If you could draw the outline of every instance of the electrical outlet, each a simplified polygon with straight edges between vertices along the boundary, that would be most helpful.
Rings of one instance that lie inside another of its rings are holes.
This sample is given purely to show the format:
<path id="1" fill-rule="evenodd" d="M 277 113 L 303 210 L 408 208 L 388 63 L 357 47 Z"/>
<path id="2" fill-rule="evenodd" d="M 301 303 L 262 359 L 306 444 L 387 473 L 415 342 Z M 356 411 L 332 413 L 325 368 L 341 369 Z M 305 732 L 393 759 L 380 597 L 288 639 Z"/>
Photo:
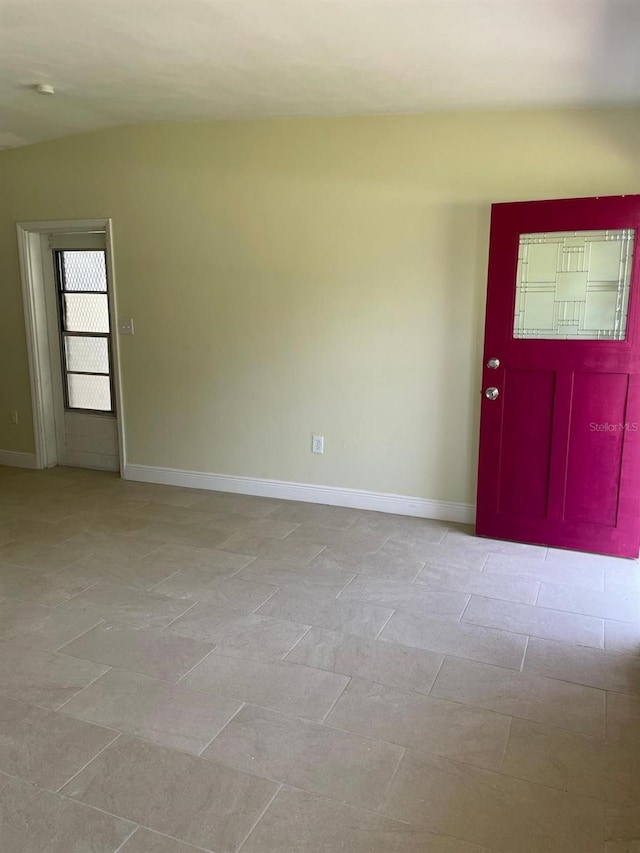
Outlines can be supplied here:
<path id="1" fill-rule="evenodd" d="M 312 452 L 318 454 L 323 454 L 324 450 L 324 437 L 320 435 L 312 435 Z"/>
<path id="2" fill-rule="evenodd" d="M 16 425 L 20 422 L 19 421 L 18 411 L 14 410 L 10 412 L 10 422 L 12 425 Z"/>
<path id="3" fill-rule="evenodd" d="M 134 322 L 132 318 L 121 318 L 118 322 L 118 328 L 120 335 L 134 335 Z"/>

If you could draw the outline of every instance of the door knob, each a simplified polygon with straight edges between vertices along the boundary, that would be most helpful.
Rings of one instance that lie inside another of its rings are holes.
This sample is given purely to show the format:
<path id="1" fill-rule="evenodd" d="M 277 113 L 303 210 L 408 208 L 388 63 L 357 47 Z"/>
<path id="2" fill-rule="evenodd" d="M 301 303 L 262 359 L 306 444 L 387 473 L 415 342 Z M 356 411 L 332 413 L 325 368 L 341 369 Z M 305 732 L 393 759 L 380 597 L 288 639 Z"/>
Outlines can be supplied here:
<path id="1" fill-rule="evenodd" d="M 487 368 L 495 370 L 496 369 L 500 366 L 500 362 L 499 358 L 495 357 L 490 357 L 492 358 L 489 358 L 486 364 Z"/>
<path id="2" fill-rule="evenodd" d="M 484 393 L 486 398 L 493 401 L 497 399 L 499 395 L 499 391 L 497 387 L 493 386 L 487 388 Z"/>

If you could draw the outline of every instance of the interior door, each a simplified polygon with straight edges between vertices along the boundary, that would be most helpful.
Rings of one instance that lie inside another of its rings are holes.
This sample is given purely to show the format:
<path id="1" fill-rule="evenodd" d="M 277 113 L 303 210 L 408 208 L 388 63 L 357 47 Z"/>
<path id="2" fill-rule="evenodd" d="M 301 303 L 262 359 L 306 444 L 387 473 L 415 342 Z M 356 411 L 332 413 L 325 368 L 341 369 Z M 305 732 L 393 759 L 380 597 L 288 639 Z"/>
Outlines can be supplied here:
<path id="1" fill-rule="evenodd" d="M 44 235 L 42 250 L 47 261 L 44 265 L 47 319 L 56 430 L 57 460 L 60 465 L 117 471 L 119 467 L 117 418 L 115 403 L 111 332 L 111 308 L 104 232 Z"/>
<path id="2" fill-rule="evenodd" d="M 640 547 L 640 404 L 638 311 L 640 196 L 627 196 L 496 204 L 492 211 L 484 353 L 476 530 L 477 535 L 636 558 Z"/>

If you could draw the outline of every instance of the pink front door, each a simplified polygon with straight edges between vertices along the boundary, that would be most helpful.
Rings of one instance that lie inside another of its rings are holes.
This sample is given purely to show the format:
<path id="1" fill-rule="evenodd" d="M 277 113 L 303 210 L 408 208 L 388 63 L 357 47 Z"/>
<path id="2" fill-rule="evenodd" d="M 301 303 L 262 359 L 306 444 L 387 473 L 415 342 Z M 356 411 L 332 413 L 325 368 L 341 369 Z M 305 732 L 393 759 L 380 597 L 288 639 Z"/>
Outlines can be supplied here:
<path id="1" fill-rule="evenodd" d="M 637 290 L 640 285 L 640 195 L 499 204 L 493 206 L 492 214 L 484 352 L 476 531 L 477 535 L 636 558 L 640 547 L 640 301 Z"/>

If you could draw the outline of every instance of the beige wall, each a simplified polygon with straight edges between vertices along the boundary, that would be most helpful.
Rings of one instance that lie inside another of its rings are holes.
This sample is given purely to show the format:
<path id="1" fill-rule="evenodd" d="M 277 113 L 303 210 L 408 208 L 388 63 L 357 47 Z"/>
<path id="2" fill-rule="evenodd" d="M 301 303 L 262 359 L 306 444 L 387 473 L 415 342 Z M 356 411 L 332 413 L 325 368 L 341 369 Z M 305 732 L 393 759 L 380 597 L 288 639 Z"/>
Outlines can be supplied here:
<path id="1" fill-rule="evenodd" d="M 15 231 L 16 220 L 113 217 L 120 316 L 135 318 L 136 336 L 121 338 L 128 462 L 358 488 L 443 500 L 473 502 L 477 445 L 480 363 L 490 202 L 501 200 L 640 192 L 640 111 L 558 112 L 455 113 L 425 116 L 162 125 L 114 129 L 0 153 L 0 450 L 32 451 L 33 439 Z M 325 435 L 325 455 L 310 454 L 311 432 Z M 20 425 L 8 424 L 11 409 L 20 411 Z"/>

